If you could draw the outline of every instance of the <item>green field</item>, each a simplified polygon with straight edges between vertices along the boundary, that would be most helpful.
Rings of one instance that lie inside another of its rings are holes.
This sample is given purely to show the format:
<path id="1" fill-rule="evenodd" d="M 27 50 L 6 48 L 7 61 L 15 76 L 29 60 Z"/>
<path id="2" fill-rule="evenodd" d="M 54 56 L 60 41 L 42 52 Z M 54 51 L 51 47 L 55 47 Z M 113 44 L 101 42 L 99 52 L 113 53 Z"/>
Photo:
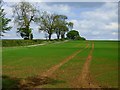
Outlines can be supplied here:
<path id="1" fill-rule="evenodd" d="M 106 41 L 102 42 L 97 42 L 96 40 L 95 44 L 95 48 L 93 54 L 93 61 L 92 59 L 91 68 L 90 66 L 92 74 L 97 81 L 100 82 L 101 85 L 107 87 L 112 87 L 110 88 L 115 87 L 113 88 L 117 87 L 118 87 L 118 42 L 111 42 L 113 41 L 109 42 L 111 41 L 107 42 L 109 41 L 104 42 Z"/>
<path id="2" fill-rule="evenodd" d="M 57 69 L 56 69 L 50 77 L 53 81 L 49 83 L 43 85 L 39 85 L 37 86 L 38 88 L 42 86 L 42 88 L 72 88 L 73 84 L 73 83 L 81 73 L 82 68 L 87 58 L 92 47 L 92 42 L 94 42 L 94 50 L 92 55 L 92 59 L 90 65 L 90 73 L 95 82 L 99 84 L 101 87 L 105 88 L 109 87 L 113 88 L 117 88 L 118 86 L 118 42 L 116 41 L 70 41 L 66 42 L 56 43 L 47 44 L 42 46 L 28 47 L 20 47 L 12 48 L 6 47 L 8 48 L 3 48 L 2 53 L 2 67 L 3 73 L 2 71 L 3 81 L 3 88 L 7 88 L 5 87 L 12 88 L 17 87 L 17 82 L 18 84 L 19 80 L 24 79 L 28 77 L 33 77 L 37 75 L 41 75 L 44 71 L 45 72 L 52 67 L 60 63 L 66 58 L 70 56 L 79 50 L 83 50 L 72 58 L 67 62 L 62 65 Z M 89 47 L 87 49 L 86 47 L 89 43 Z"/>

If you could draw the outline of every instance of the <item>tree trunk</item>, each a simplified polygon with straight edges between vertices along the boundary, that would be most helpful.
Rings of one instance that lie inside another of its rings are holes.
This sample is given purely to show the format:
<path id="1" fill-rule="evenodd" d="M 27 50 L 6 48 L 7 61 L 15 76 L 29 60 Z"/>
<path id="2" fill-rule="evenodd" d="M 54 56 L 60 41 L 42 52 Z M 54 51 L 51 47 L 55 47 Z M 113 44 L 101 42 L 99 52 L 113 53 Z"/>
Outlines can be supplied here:
<path id="1" fill-rule="evenodd" d="M 26 28 L 27 32 L 26 35 L 27 33 L 27 37 L 30 41 L 31 37 L 31 32 L 29 32 L 30 28 L 28 27 L 31 25 L 27 25 Z"/>
<path id="2" fill-rule="evenodd" d="M 65 38 L 63 33 L 61 36 L 61 39 L 64 39 Z"/>
<path id="3" fill-rule="evenodd" d="M 49 40 L 51 40 L 51 35 L 53 34 L 49 34 Z"/>
<path id="4" fill-rule="evenodd" d="M 33 40 L 33 34 L 30 34 L 30 40 Z"/>
<path id="5" fill-rule="evenodd" d="M 60 29 L 57 33 L 56 31 L 57 39 L 60 39 Z"/>
<path id="6" fill-rule="evenodd" d="M 29 38 L 24 38 L 24 40 L 29 40 Z"/>
<path id="7" fill-rule="evenodd" d="M 59 39 L 60 35 L 57 35 L 57 39 Z"/>

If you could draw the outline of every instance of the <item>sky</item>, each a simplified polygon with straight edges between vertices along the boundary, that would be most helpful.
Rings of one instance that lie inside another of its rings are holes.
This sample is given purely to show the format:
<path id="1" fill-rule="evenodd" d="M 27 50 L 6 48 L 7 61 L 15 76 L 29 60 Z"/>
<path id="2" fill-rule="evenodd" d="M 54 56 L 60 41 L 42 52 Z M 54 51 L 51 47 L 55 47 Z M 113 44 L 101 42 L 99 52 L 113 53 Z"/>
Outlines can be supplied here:
<path id="1" fill-rule="evenodd" d="M 88 2 L 85 0 L 87 2 L 43 2 L 40 0 L 42 2 L 36 2 L 38 3 L 33 2 L 33 0 L 30 0 L 30 3 L 34 3 L 38 8 L 38 9 L 43 10 L 50 11 L 48 12 L 54 13 L 66 15 L 68 18 L 67 22 L 73 22 L 74 24 L 74 25 L 73 29 L 79 31 L 80 35 L 80 36 L 84 37 L 88 40 L 118 40 L 118 3 L 116 2 Z M 16 0 L 9 0 L 12 2 L 5 2 L 3 8 L 4 8 L 6 13 L 6 17 L 11 18 L 12 20 L 8 25 L 13 27 L 11 30 L 4 34 L 4 37 L 1 38 L 6 39 L 22 39 L 19 34 L 16 34 L 16 27 L 13 22 L 12 14 L 12 10 L 11 6 L 16 3 L 19 3 L 14 1 Z M 37 25 L 33 23 L 31 24 L 31 28 L 33 28 L 33 33 L 34 39 L 44 39 L 45 37 L 44 32 L 39 32 L 38 29 L 38 25 Z M 54 34 L 53 33 L 52 38 L 56 38 L 56 35 Z"/>

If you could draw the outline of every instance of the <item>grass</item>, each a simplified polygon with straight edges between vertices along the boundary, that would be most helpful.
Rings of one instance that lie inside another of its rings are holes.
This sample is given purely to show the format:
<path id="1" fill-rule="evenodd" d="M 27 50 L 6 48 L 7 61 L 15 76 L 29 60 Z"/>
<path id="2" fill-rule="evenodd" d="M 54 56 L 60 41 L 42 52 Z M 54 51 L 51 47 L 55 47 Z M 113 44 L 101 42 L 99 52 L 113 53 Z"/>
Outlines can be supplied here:
<path id="1" fill-rule="evenodd" d="M 25 47 L 7 48 L 3 48 L 2 55 L 2 60 L 3 71 L 2 75 L 6 77 L 3 77 L 3 86 L 6 87 L 16 87 L 16 84 L 13 83 L 17 83 L 17 80 L 23 78 L 25 78 L 37 75 L 41 75 L 43 72 L 48 70 L 48 69 L 64 60 L 65 58 L 71 55 L 77 51 L 78 50 L 85 48 L 87 42 L 89 43 L 90 47 L 77 54 L 76 56 L 69 61 L 63 65 L 57 70 L 54 72 L 52 77 L 50 77 L 54 80 L 51 84 L 47 84 L 42 87 L 47 88 L 71 88 L 74 80 L 78 79 L 77 78 L 80 74 L 84 63 L 91 49 L 92 43 L 91 41 L 68 41 L 70 42 L 60 43 L 55 43 L 51 44 L 51 43 L 41 46 L 31 47 Z M 94 80 L 102 86 L 105 87 L 118 87 L 118 42 L 106 41 L 94 41 L 95 46 L 93 54 L 93 58 L 91 62 L 90 68 L 91 74 L 92 75 Z M 17 79 L 12 79 L 15 78 Z"/>
<path id="2" fill-rule="evenodd" d="M 33 47 L 27 48 L 14 48 L 16 49 L 11 48 L 7 49 L 8 48 L 3 49 L 3 74 L 5 74 L 17 77 L 21 77 L 25 76 L 25 77 L 29 75 L 36 74 L 36 71 L 38 75 L 38 73 L 42 73 L 45 69 L 46 70 L 52 66 L 58 63 L 64 59 L 65 57 L 70 55 L 78 49 L 80 48 L 75 47 L 76 43 L 70 42 L 66 42 L 68 43 L 55 44 L 51 44 L 44 46 Z M 70 45 L 72 46 L 69 46 Z"/>
<path id="3" fill-rule="evenodd" d="M 62 61 L 63 59 L 67 57 L 73 53 L 77 50 L 78 50 L 85 46 L 83 46 L 85 42 L 81 43 L 72 41 L 70 42 L 55 44 L 48 44 L 44 46 L 30 47 L 29 48 L 27 47 L 10 48 L 3 48 L 2 54 L 3 56 L 3 63 L 2 61 L 3 69 L 3 75 L 11 77 L 20 78 L 26 78 L 30 76 L 39 75 L 51 67 Z"/>
<path id="4" fill-rule="evenodd" d="M 43 88 L 72 88 L 72 87 L 75 82 L 76 79 L 77 81 L 77 77 L 80 75 L 81 71 L 83 65 L 86 60 L 86 58 L 88 55 L 91 48 L 91 42 L 89 42 L 90 46 L 89 48 L 83 50 L 83 51 L 76 55 L 76 57 L 75 57 L 66 63 L 62 66 L 56 71 L 54 72 L 53 77 L 54 78 L 57 80 L 61 80 L 65 82 L 61 83 L 53 84 L 54 85 L 50 84 L 44 85 Z"/>
<path id="5" fill-rule="evenodd" d="M 91 73 L 94 78 L 100 85 L 104 87 L 108 87 L 117 88 L 118 86 L 118 42 L 114 42 L 104 41 L 106 42 L 100 41 L 99 42 L 97 41 L 93 42 L 95 43 L 95 46 L 93 54 L 93 59 L 91 63 Z"/>

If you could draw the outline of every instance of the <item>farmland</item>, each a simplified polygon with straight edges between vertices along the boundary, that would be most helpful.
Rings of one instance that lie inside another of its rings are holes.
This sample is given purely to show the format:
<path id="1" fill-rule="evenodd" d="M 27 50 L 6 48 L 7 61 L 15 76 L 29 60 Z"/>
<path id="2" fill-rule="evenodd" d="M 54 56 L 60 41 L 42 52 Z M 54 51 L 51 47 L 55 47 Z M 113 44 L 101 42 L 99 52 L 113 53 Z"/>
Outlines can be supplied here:
<path id="1" fill-rule="evenodd" d="M 51 43 L 44 45 L 32 47 L 19 47 L 15 48 L 9 47 L 3 48 L 2 55 L 2 64 L 3 74 L 2 72 L 3 80 L 3 88 L 7 87 L 9 88 L 13 88 L 17 87 L 20 82 L 24 81 L 25 83 L 24 84 L 28 86 L 26 87 L 39 88 L 110 88 L 118 88 L 118 42 L 116 41 L 70 41 L 66 42 L 56 43 Z M 41 76 L 48 77 L 50 81 L 42 83 L 33 81 L 35 83 L 39 83 L 33 85 L 32 83 L 30 84 L 26 83 L 30 80 L 26 79 L 29 77 L 30 78 L 34 77 L 34 80 L 36 77 L 41 80 L 39 77 L 43 77 Z"/>

